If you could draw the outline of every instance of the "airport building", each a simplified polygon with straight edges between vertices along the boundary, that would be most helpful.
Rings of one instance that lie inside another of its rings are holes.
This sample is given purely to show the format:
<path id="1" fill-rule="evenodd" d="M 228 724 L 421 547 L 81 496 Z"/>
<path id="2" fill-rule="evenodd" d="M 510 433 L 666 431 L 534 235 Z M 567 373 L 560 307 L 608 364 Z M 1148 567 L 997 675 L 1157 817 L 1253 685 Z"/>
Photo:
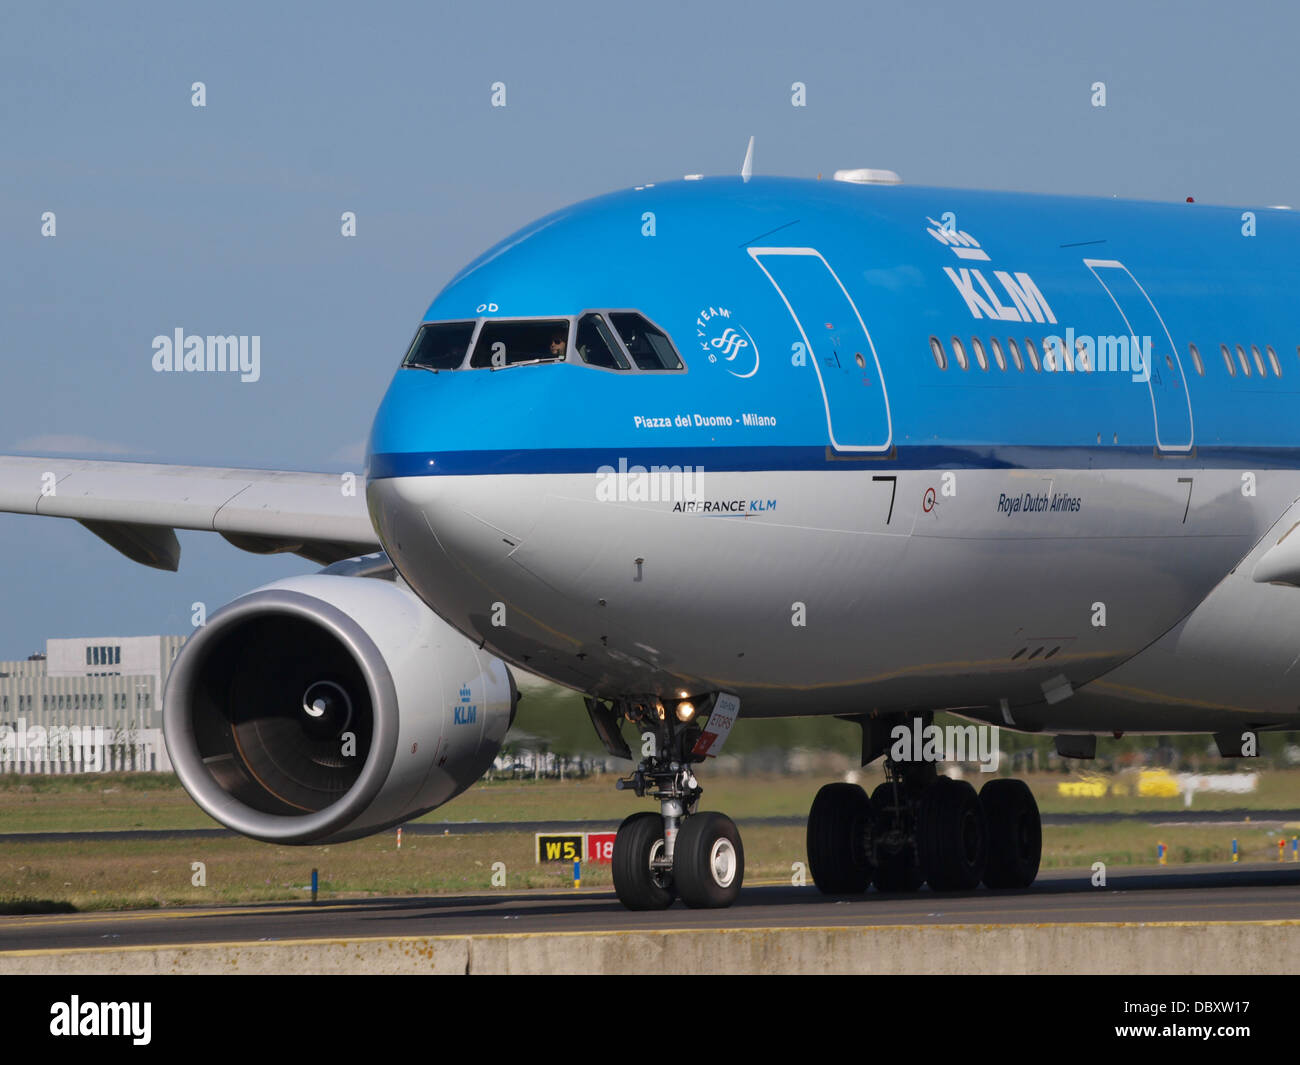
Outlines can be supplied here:
<path id="1" fill-rule="evenodd" d="M 0 772 L 57 773 L 121 770 L 171 771 L 162 733 L 163 692 L 168 674 L 185 638 L 180 636 L 149 636 L 145 637 L 96 637 L 46 640 L 46 651 L 17 662 L 0 662 Z"/>

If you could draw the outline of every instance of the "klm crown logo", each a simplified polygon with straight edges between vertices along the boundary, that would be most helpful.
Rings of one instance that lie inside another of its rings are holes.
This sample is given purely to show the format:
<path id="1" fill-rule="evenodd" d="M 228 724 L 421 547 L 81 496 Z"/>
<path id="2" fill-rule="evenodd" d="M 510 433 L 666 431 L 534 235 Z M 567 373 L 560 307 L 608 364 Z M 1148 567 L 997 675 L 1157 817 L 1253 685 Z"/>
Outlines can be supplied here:
<path id="1" fill-rule="evenodd" d="M 461 702 L 466 703 L 470 701 L 471 697 L 471 689 L 467 686 L 462 686 L 459 693 Z"/>
<path id="2" fill-rule="evenodd" d="M 943 221 L 937 221 L 927 215 L 926 221 L 930 224 L 925 231 L 943 245 L 953 251 L 956 256 L 962 259 L 988 261 L 990 257 L 970 234 L 956 228 L 954 216 L 949 212 L 943 216 Z"/>

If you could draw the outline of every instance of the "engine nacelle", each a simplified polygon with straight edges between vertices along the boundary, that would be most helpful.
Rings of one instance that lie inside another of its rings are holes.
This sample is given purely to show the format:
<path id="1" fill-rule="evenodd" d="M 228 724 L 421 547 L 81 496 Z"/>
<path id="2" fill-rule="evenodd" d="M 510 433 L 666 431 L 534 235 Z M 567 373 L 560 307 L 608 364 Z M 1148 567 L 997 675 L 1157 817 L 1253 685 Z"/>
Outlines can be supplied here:
<path id="1" fill-rule="evenodd" d="M 389 580 L 316 574 L 279 581 L 244 595 L 212 615 L 184 646 L 170 673 L 165 694 L 164 735 L 173 766 L 189 794 L 214 819 L 243 834 L 269 842 L 296 844 L 341 841 L 367 835 L 423 814 L 465 790 L 490 766 L 512 721 L 518 692 L 508 668 L 443 622 L 403 585 Z"/>

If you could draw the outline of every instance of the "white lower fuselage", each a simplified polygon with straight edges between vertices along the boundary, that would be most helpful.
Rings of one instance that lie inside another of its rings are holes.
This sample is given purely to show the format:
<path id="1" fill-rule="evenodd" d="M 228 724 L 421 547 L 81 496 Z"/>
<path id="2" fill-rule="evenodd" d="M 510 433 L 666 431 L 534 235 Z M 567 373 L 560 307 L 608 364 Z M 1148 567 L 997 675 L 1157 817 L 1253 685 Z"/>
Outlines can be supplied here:
<path id="1" fill-rule="evenodd" d="M 1300 590 L 1252 582 L 1252 564 L 1296 519 L 1286 513 L 1300 491 L 1300 473 L 1191 468 L 1178 460 L 1149 469 L 1024 469 L 886 470 L 866 459 L 838 471 L 706 473 L 699 483 L 665 478 L 657 485 L 595 474 L 392 477 L 369 483 L 371 514 L 389 555 L 413 589 L 448 622 L 508 661 L 565 685 L 602 697 L 726 690 L 739 694 L 744 716 L 850 715 L 892 710 L 947 708 L 1004 725 L 1053 731 L 1202 731 L 1300 721 L 1300 680 L 1291 671 L 1300 652 Z"/>

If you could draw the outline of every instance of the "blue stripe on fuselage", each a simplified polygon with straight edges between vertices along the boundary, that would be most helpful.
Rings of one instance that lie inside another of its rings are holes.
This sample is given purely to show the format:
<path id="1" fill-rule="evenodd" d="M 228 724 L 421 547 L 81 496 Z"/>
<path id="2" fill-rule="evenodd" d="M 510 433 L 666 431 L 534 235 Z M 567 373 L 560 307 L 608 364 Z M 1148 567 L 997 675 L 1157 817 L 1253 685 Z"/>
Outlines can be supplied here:
<path id="1" fill-rule="evenodd" d="M 1156 456 L 1151 447 L 1107 447 L 1103 448 L 1037 447 L 964 448 L 924 445 L 897 448 L 887 457 L 859 458 L 830 453 L 826 447 L 748 447 L 539 449 L 424 453 L 384 453 L 371 455 L 368 480 L 402 477 L 596 473 L 600 468 L 625 462 L 627 467 L 698 467 L 710 472 L 914 470 L 931 469 L 1163 469 L 1294 469 L 1300 466 L 1300 448 L 1202 448 L 1185 457 Z"/>

